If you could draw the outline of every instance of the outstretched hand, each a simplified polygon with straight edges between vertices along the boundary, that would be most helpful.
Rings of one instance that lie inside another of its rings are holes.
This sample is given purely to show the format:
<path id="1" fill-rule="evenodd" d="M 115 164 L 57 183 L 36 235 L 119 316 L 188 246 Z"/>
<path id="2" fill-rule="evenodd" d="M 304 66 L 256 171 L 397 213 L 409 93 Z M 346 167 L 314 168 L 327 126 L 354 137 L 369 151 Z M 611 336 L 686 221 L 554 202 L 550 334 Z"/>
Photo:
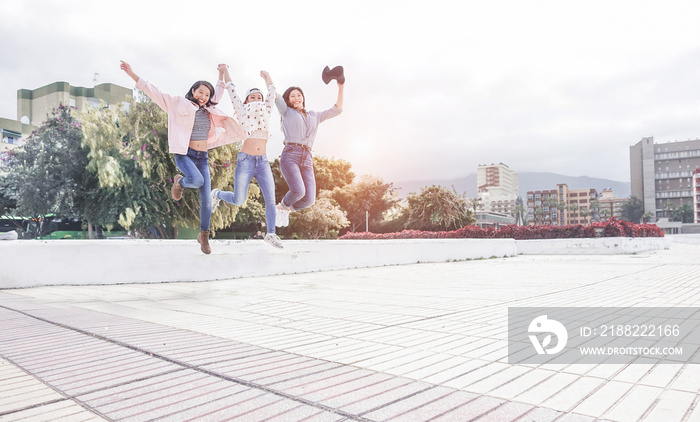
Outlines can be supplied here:
<path id="1" fill-rule="evenodd" d="M 122 60 L 120 62 L 120 69 L 124 71 L 128 75 L 135 81 L 138 82 L 139 77 L 135 73 L 132 68 L 131 65 L 126 62 Z"/>
<path id="2" fill-rule="evenodd" d="M 272 85 L 273 85 L 273 82 L 269 72 L 265 71 L 266 70 L 261 70 L 260 75 L 264 80 L 267 86 Z"/>
<path id="3" fill-rule="evenodd" d="M 120 60 L 120 69 L 126 72 L 127 73 L 133 72 L 131 65 L 130 65 L 126 62 L 122 60 Z"/>
<path id="4" fill-rule="evenodd" d="M 229 66 L 226 64 L 220 63 L 217 67 L 217 69 L 219 73 L 219 79 L 224 81 L 226 82 L 230 82 L 231 80 L 230 75 L 228 71 Z"/>

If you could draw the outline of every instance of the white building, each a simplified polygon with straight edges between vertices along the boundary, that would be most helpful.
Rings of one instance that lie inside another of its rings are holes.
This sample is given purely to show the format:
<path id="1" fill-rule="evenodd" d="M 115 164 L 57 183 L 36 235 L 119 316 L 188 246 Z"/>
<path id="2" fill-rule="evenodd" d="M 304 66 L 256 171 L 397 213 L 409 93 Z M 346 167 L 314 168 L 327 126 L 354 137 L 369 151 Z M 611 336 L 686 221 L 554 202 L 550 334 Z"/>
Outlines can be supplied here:
<path id="1" fill-rule="evenodd" d="M 482 165 L 477 166 L 477 194 L 480 200 L 480 210 L 488 212 L 493 212 L 503 214 L 514 217 L 516 212 L 516 200 L 518 196 L 518 175 L 505 164 L 499 163 L 500 164 Z"/>

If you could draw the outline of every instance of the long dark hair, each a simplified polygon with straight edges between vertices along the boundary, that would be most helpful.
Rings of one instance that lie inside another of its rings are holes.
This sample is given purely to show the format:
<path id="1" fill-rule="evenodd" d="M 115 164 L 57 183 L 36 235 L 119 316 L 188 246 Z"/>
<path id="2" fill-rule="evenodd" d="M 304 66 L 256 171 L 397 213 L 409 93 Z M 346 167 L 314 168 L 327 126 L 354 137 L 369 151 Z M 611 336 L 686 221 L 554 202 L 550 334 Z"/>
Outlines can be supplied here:
<path id="1" fill-rule="evenodd" d="M 204 106 L 209 107 L 214 106 L 218 104 L 217 102 L 213 102 L 212 99 L 215 93 L 214 86 L 210 83 L 206 81 L 196 81 L 190 89 L 185 96 L 185 98 L 193 102 L 197 102 L 196 101 L 192 93 L 196 90 L 203 85 L 210 90 L 210 96 L 208 101 Z"/>
<path id="2" fill-rule="evenodd" d="M 283 98 L 285 102 L 288 107 L 293 108 L 291 104 L 289 99 L 290 95 L 293 90 L 298 90 L 301 94 L 303 98 L 302 105 L 302 106 L 305 110 L 305 96 L 301 88 L 294 86 L 292 86 L 287 89 L 283 94 Z"/>

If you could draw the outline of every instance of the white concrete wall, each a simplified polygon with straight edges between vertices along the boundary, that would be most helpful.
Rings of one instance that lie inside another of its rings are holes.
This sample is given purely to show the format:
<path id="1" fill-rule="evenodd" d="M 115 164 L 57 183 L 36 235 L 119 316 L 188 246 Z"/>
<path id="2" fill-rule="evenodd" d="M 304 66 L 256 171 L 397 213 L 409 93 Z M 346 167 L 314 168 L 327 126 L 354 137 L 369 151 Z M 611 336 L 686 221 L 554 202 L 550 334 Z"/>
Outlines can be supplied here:
<path id="1" fill-rule="evenodd" d="M 678 234 L 676 235 L 667 235 L 666 238 L 668 238 L 670 242 L 674 243 L 687 244 L 700 244 L 700 234 Z"/>
<path id="2" fill-rule="evenodd" d="M 273 275 L 431 262 L 440 262 L 531 254 L 622 254 L 667 248 L 669 238 L 597 238 L 593 239 L 565 239 L 516 241 L 512 239 L 448 239 L 283 241 L 285 249 L 276 249 L 259 240 L 232 241 L 212 241 L 212 255 L 202 255 L 195 240 L 24 240 L 0 241 L 0 288 L 22 288 L 46 285 L 69 285 L 203 281 L 254 276 Z"/>
<path id="3" fill-rule="evenodd" d="M 667 249 L 670 242 L 667 237 L 655 238 L 604 237 L 600 238 L 553 239 L 519 240 L 516 241 L 517 249 L 519 254 L 528 255 L 594 255 L 617 254 L 629 254 L 652 250 L 658 250 Z"/>
<path id="4" fill-rule="evenodd" d="M 429 262 L 440 262 L 517 255 L 515 241 L 511 239 L 423 239 L 419 240 L 379 240 L 283 241 L 284 249 L 277 249 L 261 241 L 211 241 L 212 255 L 202 255 L 195 240 L 50 240 L 46 241 L 22 240 L 0 242 L 0 288 L 19 288 L 49 285 L 140 283 L 217 280 L 252 276 L 273 275 Z"/>

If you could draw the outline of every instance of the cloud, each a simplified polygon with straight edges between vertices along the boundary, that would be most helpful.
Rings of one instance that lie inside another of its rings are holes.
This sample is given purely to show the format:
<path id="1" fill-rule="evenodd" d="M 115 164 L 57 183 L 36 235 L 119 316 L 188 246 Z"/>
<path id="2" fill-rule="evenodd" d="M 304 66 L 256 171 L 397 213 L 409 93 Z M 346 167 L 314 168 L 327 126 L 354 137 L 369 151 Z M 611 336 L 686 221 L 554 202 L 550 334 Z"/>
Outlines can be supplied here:
<path id="1" fill-rule="evenodd" d="M 31 2 L 3 2 L 0 13 L 14 25 L 0 27 L 3 57 L 11 57 L 0 64 L 0 117 L 15 117 L 16 91 L 21 88 L 33 89 L 62 79 L 76 86 L 92 86 L 93 73 L 99 73 L 99 82 L 134 85 L 118 68 L 120 58 L 129 61 L 138 73 L 166 92 L 181 93 L 197 79 L 215 79 L 217 63 L 228 62 L 235 82 L 242 90 L 260 84 L 259 70 L 270 70 L 280 92 L 292 84 L 304 88 L 309 108 L 320 110 L 330 107 L 336 100 L 335 84 L 323 85 L 319 74 L 325 65 L 342 64 L 347 72 L 344 114 L 321 125 L 316 142 L 317 153 L 349 160 L 357 173 L 376 174 L 390 181 L 454 178 L 473 173 L 479 163 L 504 162 L 516 171 L 545 171 L 628 180 L 629 147 L 642 137 L 654 135 L 658 143 L 698 137 L 700 103 L 693 87 L 700 62 L 700 28 L 694 21 L 700 7 L 691 1 L 591 1 L 577 4 L 551 0 L 460 3 L 459 13 L 451 1 L 360 1 L 339 5 L 323 1 L 246 3 L 205 0 L 190 8 L 162 7 L 162 3 L 127 0 L 115 5 L 87 1 L 61 2 L 36 0 Z M 268 155 L 279 155 L 282 137 L 275 123 Z"/>

